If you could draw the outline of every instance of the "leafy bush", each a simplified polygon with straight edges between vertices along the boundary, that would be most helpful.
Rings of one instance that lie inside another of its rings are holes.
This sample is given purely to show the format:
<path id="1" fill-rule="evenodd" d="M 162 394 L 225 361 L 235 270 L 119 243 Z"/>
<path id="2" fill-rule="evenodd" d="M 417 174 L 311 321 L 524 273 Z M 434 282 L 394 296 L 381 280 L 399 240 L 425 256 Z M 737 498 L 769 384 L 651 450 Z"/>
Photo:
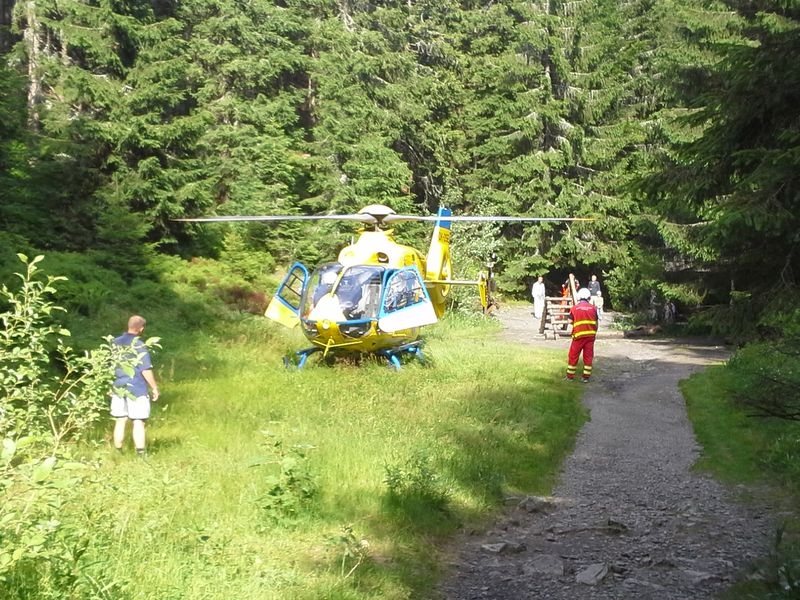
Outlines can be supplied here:
<path id="1" fill-rule="evenodd" d="M 795 432 L 778 434 L 774 437 L 771 444 L 766 450 L 761 461 L 767 472 L 772 473 L 779 483 L 793 489 L 800 494 L 800 431 Z"/>
<path id="2" fill-rule="evenodd" d="M 4 600 L 53 599 L 121 599 L 119 584 L 105 571 L 105 563 L 86 559 L 96 541 L 96 525 L 106 516 L 98 514 L 85 514 L 80 519 L 72 509 L 80 490 L 94 471 L 94 467 L 72 460 L 62 449 L 43 457 L 43 450 L 47 445 L 44 438 L 24 437 L 16 440 L 4 438 L 0 455 L 0 496 L 3 500 L 0 510 L 0 595 Z"/>
<path id="3" fill-rule="evenodd" d="M 800 351 L 797 346 L 797 340 L 785 339 L 779 342 L 761 342 L 749 344 L 736 352 L 729 362 L 730 375 L 734 384 L 733 388 L 736 399 L 741 403 L 751 409 L 756 416 L 766 416 L 800 421 Z"/>
<path id="4" fill-rule="evenodd" d="M 188 262 L 175 258 L 170 259 L 164 258 L 160 262 L 165 283 L 172 285 L 175 291 L 183 300 L 204 305 L 206 314 L 218 310 L 232 310 L 254 314 L 263 314 L 269 299 L 265 293 L 266 289 L 273 290 L 278 286 L 273 278 L 261 274 L 252 281 L 243 280 L 242 275 L 225 263 L 209 259 L 194 259 Z"/>
<path id="5" fill-rule="evenodd" d="M 93 317 L 107 304 L 118 296 L 121 290 L 126 289 L 126 283 L 117 272 L 100 266 L 89 256 L 76 253 L 61 252 L 48 255 L 47 264 L 42 266 L 43 273 L 58 276 L 59 286 L 59 302 L 67 311 L 87 317 Z"/>
<path id="6" fill-rule="evenodd" d="M 473 316 L 481 316 L 483 312 L 477 285 L 473 286 L 452 286 L 448 298 L 448 312 L 452 314 L 458 314 L 466 317 Z M 496 298 L 496 291 L 494 295 Z"/>
<path id="7" fill-rule="evenodd" d="M 19 266 L 19 261 L 18 256 L 20 252 L 27 253 L 32 253 L 30 246 L 25 239 L 21 236 L 5 232 L 0 232 L 0 282 L 9 282 L 15 279 L 15 273 Z"/>
<path id="8" fill-rule="evenodd" d="M 54 320 L 55 314 L 64 310 L 49 299 L 56 292 L 54 284 L 65 279 L 59 276 L 42 277 L 37 266 L 43 256 L 32 259 L 19 255 L 26 268 L 25 273 L 17 274 L 22 284 L 16 292 L 3 285 L 0 292 L 7 308 L 0 315 L 0 435 L 2 446 L 0 461 L 0 598 L 108 598 L 115 586 L 104 577 L 94 578 L 90 575 L 101 567 L 81 564 L 82 557 L 92 543 L 90 529 L 66 515 L 70 499 L 92 468 L 71 459 L 69 442 L 85 438 L 104 413 L 115 364 L 120 364 L 122 348 L 115 347 L 110 338 L 95 350 L 78 355 L 61 340 L 71 334 Z"/>
<path id="9" fill-rule="evenodd" d="M 402 508 L 412 508 L 418 504 L 432 509 L 443 510 L 447 507 L 450 495 L 441 478 L 432 466 L 432 461 L 429 455 L 424 451 L 418 450 L 411 455 L 402 465 L 386 465 L 384 481 L 388 489 L 388 499 L 390 504 Z"/>
<path id="10" fill-rule="evenodd" d="M 94 352 L 77 355 L 60 338 L 71 335 L 54 320 L 54 314 L 65 309 L 53 304 L 48 298 L 56 291 L 52 284 L 65 278 L 49 276 L 44 280 L 37 278 L 38 264 L 42 259 L 41 255 L 30 261 L 23 255 L 19 257 L 27 266 L 26 274 L 18 274 L 23 284 L 17 292 L 12 292 L 3 284 L 0 294 L 9 307 L 0 316 L 3 328 L 0 332 L 0 435 L 13 438 L 31 435 L 50 435 L 56 444 L 66 438 L 78 438 L 98 420 L 106 399 L 118 353 L 109 340 Z"/>
<path id="11" fill-rule="evenodd" d="M 310 446 L 296 445 L 285 449 L 281 440 L 277 440 L 268 445 L 269 454 L 266 458 L 253 462 L 251 466 L 274 465 L 278 466 L 278 472 L 268 475 L 265 480 L 267 490 L 260 499 L 261 506 L 264 510 L 268 520 L 278 523 L 297 518 L 308 507 L 318 491 L 317 477 L 310 471 L 308 458 L 306 453 Z"/>
<path id="12" fill-rule="evenodd" d="M 264 281 L 275 269 L 275 259 L 266 252 L 249 249 L 240 235 L 232 230 L 226 233 L 224 240 L 224 249 L 220 256 L 220 262 L 224 264 L 243 279 L 257 284 Z"/>
<path id="13" fill-rule="evenodd" d="M 338 535 L 328 537 L 328 546 L 334 552 L 339 554 L 339 563 L 340 577 L 345 580 L 352 575 L 357 569 L 369 559 L 369 543 L 365 539 L 357 537 L 351 524 L 343 525 Z"/>
<path id="14" fill-rule="evenodd" d="M 626 261 L 615 266 L 605 273 L 604 285 L 609 296 L 614 299 L 614 306 L 619 310 L 625 309 L 634 312 L 645 312 L 649 307 L 651 291 L 657 289 L 663 280 L 663 269 L 662 262 L 658 257 L 645 252 L 632 249 L 632 256 Z"/>

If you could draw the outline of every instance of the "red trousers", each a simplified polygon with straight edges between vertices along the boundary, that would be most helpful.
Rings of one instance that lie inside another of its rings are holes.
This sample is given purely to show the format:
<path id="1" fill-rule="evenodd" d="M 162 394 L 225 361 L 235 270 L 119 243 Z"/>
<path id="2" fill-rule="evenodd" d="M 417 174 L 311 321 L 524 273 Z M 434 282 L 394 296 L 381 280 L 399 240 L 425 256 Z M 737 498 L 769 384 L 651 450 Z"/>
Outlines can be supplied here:
<path id="1" fill-rule="evenodd" d="M 570 379 L 574 378 L 577 369 L 577 365 L 580 355 L 583 354 L 583 372 L 582 377 L 587 379 L 591 376 L 594 353 L 594 348 L 595 336 L 591 335 L 572 339 L 568 355 L 568 364 L 566 376 Z"/>

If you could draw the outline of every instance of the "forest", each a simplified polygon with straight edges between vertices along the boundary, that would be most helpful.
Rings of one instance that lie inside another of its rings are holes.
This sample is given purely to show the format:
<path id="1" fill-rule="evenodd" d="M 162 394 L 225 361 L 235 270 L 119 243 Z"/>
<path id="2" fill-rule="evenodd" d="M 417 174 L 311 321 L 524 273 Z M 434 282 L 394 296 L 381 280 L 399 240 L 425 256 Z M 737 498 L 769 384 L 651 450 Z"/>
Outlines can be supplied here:
<path id="1" fill-rule="evenodd" d="M 799 464 L 796 425 L 800 418 L 797 286 L 800 197 L 800 4 L 791 0 L 188 0 L 0 0 L 0 309 L 4 327 L 0 341 L 0 492 L 24 489 L 29 500 L 6 504 L 0 523 L 0 537 L 17 550 L 0 553 L 0 586 L 15 580 L 20 598 L 54 597 L 69 581 L 74 598 L 139 597 L 129 590 L 96 587 L 90 595 L 66 565 L 106 553 L 119 531 L 87 532 L 79 518 L 59 530 L 55 516 L 76 476 L 54 459 L 92 464 L 93 457 L 74 456 L 63 443 L 96 438 L 111 347 L 83 353 L 135 310 L 157 315 L 171 370 L 240 377 L 229 361 L 211 358 L 212 348 L 235 349 L 255 364 L 258 344 L 271 358 L 285 342 L 256 320 L 292 259 L 314 265 L 330 259 L 356 230 L 331 222 L 197 224 L 174 219 L 218 215 L 314 215 L 352 213 L 369 204 L 385 204 L 401 214 L 430 215 L 444 205 L 456 214 L 588 218 L 573 222 L 457 224 L 452 241 L 457 277 L 474 277 L 491 259 L 503 300 L 526 300 L 538 274 L 554 289 L 569 272 L 599 274 L 611 309 L 645 318 L 653 303 L 675 302 L 685 331 L 718 336 L 738 348 L 728 367 L 738 401 L 756 414 L 791 424 L 774 452 L 782 466 Z M 344 549 L 338 585 L 363 563 L 356 537 L 348 525 L 338 539 Z M 428 455 L 417 457 L 392 471 L 401 484 L 425 480 Z M 402 242 L 424 246 L 429 230 L 406 222 L 395 231 Z M 282 460 L 303 465 L 306 454 L 277 442 L 269 448 Z M 270 371 L 263 379 L 305 395 L 309 388 Z M 570 403 L 564 438 L 578 427 L 580 407 Z M 176 394 L 192 398 L 195 384 L 174 377 Z M 77 353 L 54 340 L 71 328 Z M 305 501 L 296 480 L 283 501 Z M 464 465 L 464 473 L 484 473 L 491 465 Z M 85 509 L 100 510 L 105 489 Z M 55 373 L 62 379 L 52 390 L 44 381 Z M 246 589 L 230 588 L 228 597 L 246 597 Z M 361 590 L 332 598 L 368 598 Z M 257 415 L 270 423 L 272 408 Z M 127 575 L 102 572 L 117 582 Z M 364 383 L 349 372 L 354 388 Z"/>
<path id="2" fill-rule="evenodd" d="M 795 284 L 798 205 L 798 70 L 796 63 L 799 7 L 785 0 L 711 2 L 578 0 L 487 3 L 306 1 L 270 2 L 41 2 L 26 4 L 5 0 L 0 9 L 0 169 L 2 249 L 8 263 L 22 246 L 72 255 L 129 279 L 156 254 L 217 257 L 232 244 L 271 267 L 298 256 L 313 264 L 342 244 L 341 232 L 327 225 L 220 228 L 188 227 L 170 219 L 200 215 L 350 213 L 369 203 L 384 203 L 401 213 L 428 214 L 445 204 L 456 213 L 591 217 L 589 224 L 523 226 L 511 223 L 463 228 L 454 244 L 464 270 L 477 269 L 494 253 L 502 291 L 522 297 L 537 274 L 555 273 L 553 280 L 572 269 L 601 273 L 614 305 L 629 311 L 646 307 L 652 290 L 689 312 L 700 306 L 724 305 L 745 316 L 731 321 L 741 326 L 792 308 L 779 305 Z"/>

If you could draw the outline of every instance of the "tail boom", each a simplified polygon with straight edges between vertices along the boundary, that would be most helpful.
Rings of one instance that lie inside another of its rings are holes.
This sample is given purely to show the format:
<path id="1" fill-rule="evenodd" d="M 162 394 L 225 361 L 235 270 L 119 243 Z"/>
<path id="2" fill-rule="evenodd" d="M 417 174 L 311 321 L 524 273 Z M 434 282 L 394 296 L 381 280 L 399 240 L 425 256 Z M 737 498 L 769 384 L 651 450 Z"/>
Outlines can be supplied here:
<path id="1" fill-rule="evenodd" d="M 446 301 L 450 290 L 452 275 L 452 268 L 450 254 L 450 245 L 451 223 L 449 218 L 452 214 L 451 209 L 440 207 L 437 214 L 437 218 L 433 232 L 430 247 L 426 257 L 426 264 L 425 279 L 437 317 L 444 315 Z"/>

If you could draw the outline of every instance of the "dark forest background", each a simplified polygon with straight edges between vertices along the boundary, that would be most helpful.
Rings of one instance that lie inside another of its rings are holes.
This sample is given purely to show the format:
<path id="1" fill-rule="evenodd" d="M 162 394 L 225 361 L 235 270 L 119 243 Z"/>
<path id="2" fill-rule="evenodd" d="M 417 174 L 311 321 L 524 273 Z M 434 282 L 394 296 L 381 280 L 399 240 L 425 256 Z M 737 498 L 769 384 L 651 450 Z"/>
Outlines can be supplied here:
<path id="1" fill-rule="evenodd" d="M 615 308 L 644 311 L 654 297 L 674 300 L 681 311 L 744 339 L 794 313 L 790 296 L 796 285 L 800 156 L 800 9 L 794 1 L 534 0 L 530 1 L 192 0 L 43 0 L 32 4 L 1 0 L 0 11 L 0 261 L 4 273 L 14 272 L 17 252 L 42 252 L 69 274 L 84 273 L 84 289 L 133 280 L 163 257 L 240 257 L 268 271 L 297 257 L 312 263 L 328 258 L 347 240 L 341 224 L 188 226 L 170 221 L 175 217 L 227 214 L 310 214 L 352 212 L 369 203 L 385 203 L 402 213 L 429 214 L 443 203 L 459 214 L 593 217 L 591 223 L 459 225 L 454 242 L 458 270 L 476 270 L 495 253 L 501 291 L 522 298 L 538 273 L 556 285 L 567 272 L 598 273 Z M 406 241 L 423 244 L 428 229 L 410 223 L 397 231 Z"/>

